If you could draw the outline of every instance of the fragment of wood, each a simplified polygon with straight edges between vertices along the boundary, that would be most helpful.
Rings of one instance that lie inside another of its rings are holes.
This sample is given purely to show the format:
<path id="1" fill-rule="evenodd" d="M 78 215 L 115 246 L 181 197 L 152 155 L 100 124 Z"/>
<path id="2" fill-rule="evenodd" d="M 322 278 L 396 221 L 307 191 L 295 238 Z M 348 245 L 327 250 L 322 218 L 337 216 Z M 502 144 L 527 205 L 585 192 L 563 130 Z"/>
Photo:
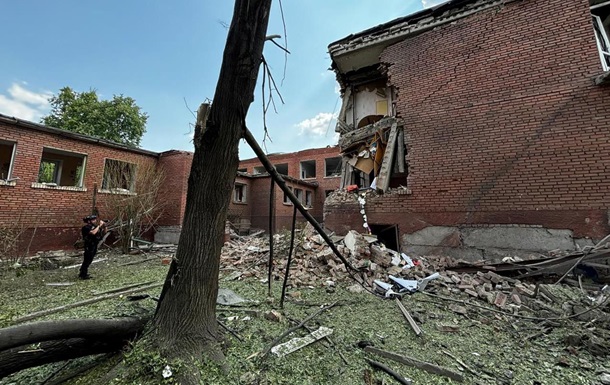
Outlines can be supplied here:
<path id="1" fill-rule="evenodd" d="M 39 311 L 15 318 L 12 320 L 12 324 L 16 324 L 35 319 L 44 316 L 87 305 L 123 295 L 129 294 L 141 291 L 163 286 L 163 283 L 156 283 L 151 285 L 140 287 L 125 291 L 103 295 L 66 305 L 61 306 L 54 308 Z"/>
<path id="2" fill-rule="evenodd" d="M 60 282 L 56 283 L 47 283 L 45 284 L 46 286 L 59 287 L 71 286 L 74 285 L 74 282 Z"/>
<path id="3" fill-rule="evenodd" d="M 593 248 L 594 249 L 603 248 L 601 247 L 606 247 L 606 244 L 610 242 L 610 234 L 609 234 L 606 236 L 596 244 Z"/>
<path id="4" fill-rule="evenodd" d="M 112 289 L 106 291 L 100 292 L 93 292 L 93 294 L 97 296 L 107 294 L 119 292 L 123 291 L 142 286 L 152 285 L 156 281 L 149 281 L 147 282 L 143 282 L 129 285 Z"/>
<path id="5" fill-rule="evenodd" d="M 333 347 L 343 361 L 346 365 L 349 365 L 349 363 L 342 353 L 338 350 L 335 344 L 331 339 L 329 336 L 325 336 L 324 339 L 331 347 Z M 305 324 L 303 324 L 303 328 L 307 330 L 310 333 L 314 332 L 312 331 L 314 330 Z M 296 324 L 300 324 L 301 322 L 294 319 L 290 317 L 287 317 L 290 321 Z"/>
<path id="6" fill-rule="evenodd" d="M 230 328 L 221 321 L 217 319 L 218 324 L 225 330 L 229 332 L 231 334 L 237 339 L 241 342 L 245 341 L 243 339 L 237 332 Z"/>
<path id="7" fill-rule="evenodd" d="M 306 220 L 315 228 L 318 233 L 324 240 L 334 253 L 345 266 L 348 272 L 357 270 L 339 251 L 328 235 L 307 209 L 302 204 L 298 198 L 294 194 L 292 190 L 288 188 L 282 176 L 277 171 L 256 141 L 250 130 L 244 127 L 243 137 L 253 150 L 267 171 L 275 181 L 280 188 L 289 199 L 296 207 Z"/>
<path id="8" fill-rule="evenodd" d="M 313 343 L 333 333 L 333 329 L 322 326 L 320 328 L 314 331 L 308 335 L 304 337 L 300 338 L 294 338 L 291 340 L 282 344 L 277 345 L 272 348 L 271 352 L 279 357 L 282 357 L 300 349 Z"/>
<path id="9" fill-rule="evenodd" d="M 272 298 L 272 273 L 273 269 L 274 247 L 274 226 L 273 226 L 275 214 L 274 215 L 275 203 L 275 182 L 273 178 L 270 178 L 269 210 L 269 246 L 268 269 L 268 275 L 267 279 L 268 283 L 268 291 L 267 296 Z M 296 216 L 296 207 L 294 215 Z M 294 232 L 294 226 L 293 229 Z"/>
<path id="10" fill-rule="evenodd" d="M 42 321 L 0 329 L 0 351 L 9 349 L 20 346 L 37 343 L 45 341 L 78 338 L 89 338 L 102 340 L 106 337 L 111 339 L 133 334 L 142 330 L 149 319 L 147 318 L 123 317 L 125 318 L 107 319 L 76 319 L 64 320 Z"/>
<path id="11" fill-rule="evenodd" d="M 395 379 L 401 384 L 406 385 L 411 385 L 412 383 L 410 380 L 405 378 L 387 366 L 381 363 L 365 358 L 365 361 L 370 364 L 369 365 L 375 369 L 381 370 L 392 376 Z"/>
<path id="12" fill-rule="evenodd" d="M 425 371 L 452 379 L 459 382 L 463 382 L 463 376 L 459 373 L 446 368 L 423 361 L 418 360 L 414 358 L 379 349 L 371 346 L 368 346 L 363 349 L 367 352 L 373 353 L 381 356 Z"/>
<path id="13" fill-rule="evenodd" d="M 402 125 L 398 128 L 397 153 L 397 157 L 396 155 L 398 166 L 398 172 L 402 173 L 405 172 L 405 142 L 404 129 Z"/>
<path id="14" fill-rule="evenodd" d="M 282 287 L 280 302 L 280 308 L 283 309 L 284 307 L 284 301 L 286 293 L 286 289 L 289 275 L 289 271 L 292 259 L 294 247 L 295 235 L 297 210 L 294 206 L 293 213 L 291 231 L 290 245 L 289 250 L 287 261 L 286 263 L 285 274 Z M 271 270 L 270 270 L 268 279 L 271 280 Z M 269 290 L 269 296 L 272 294 Z"/>
<path id="15" fill-rule="evenodd" d="M 396 123 L 396 118 L 386 117 L 375 123 L 347 132 L 340 136 L 338 143 L 341 151 L 343 151 L 348 148 L 355 143 L 359 142 L 372 137 L 378 132 L 382 132 L 389 128 Z"/>
<path id="16" fill-rule="evenodd" d="M 392 168 L 393 164 L 393 159 L 395 154 L 397 134 L 397 123 L 392 124 L 388 141 L 382 163 L 381 168 L 377 177 L 377 185 L 376 192 L 381 193 L 387 191 L 391 177 Z"/>
<path id="17" fill-rule="evenodd" d="M 157 259 L 159 259 L 158 255 L 153 257 L 151 257 L 143 259 L 137 261 L 133 261 L 117 265 L 120 267 L 138 264 L 146 262 Z"/>
<path id="18" fill-rule="evenodd" d="M 398 298 L 395 298 L 395 301 L 399 308 L 402 313 L 417 336 L 420 336 L 422 333 L 422 331 L 410 314 Z"/>
<path id="19" fill-rule="evenodd" d="M 452 358 L 460 365 L 466 370 L 472 374 L 479 377 L 482 377 L 491 378 L 488 376 L 478 372 L 471 368 L 467 365 L 460 359 L 446 350 L 442 350 L 442 352 Z"/>
<path id="20" fill-rule="evenodd" d="M 560 300 L 553 294 L 551 292 L 544 284 L 541 284 L 537 285 L 537 291 L 542 294 L 543 294 L 552 302 L 556 303 L 560 303 Z"/>
<path id="21" fill-rule="evenodd" d="M 72 265 L 64 267 L 61 268 L 65 269 L 69 269 L 80 268 L 80 267 L 82 264 L 80 263 L 78 264 Z M 109 259 L 107 258 L 99 258 L 101 259 L 97 259 L 93 261 L 92 260 L 92 264 L 98 263 L 101 262 L 106 261 Z"/>
<path id="22" fill-rule="evenodd" d="M 306 323 L 312 319 L 313 319 L 319 315 L 323 312 L 337 305 L 337 301 L 331 304 L 321 308 L 317 311 L 307 317 L 297 325 L 288 329 L 275 339 L 262 351 L 261 356 L 262 358 L 266 357 L 273 347 L 281 341 L 285 337 L 294 331 L 299 329 Z"/>

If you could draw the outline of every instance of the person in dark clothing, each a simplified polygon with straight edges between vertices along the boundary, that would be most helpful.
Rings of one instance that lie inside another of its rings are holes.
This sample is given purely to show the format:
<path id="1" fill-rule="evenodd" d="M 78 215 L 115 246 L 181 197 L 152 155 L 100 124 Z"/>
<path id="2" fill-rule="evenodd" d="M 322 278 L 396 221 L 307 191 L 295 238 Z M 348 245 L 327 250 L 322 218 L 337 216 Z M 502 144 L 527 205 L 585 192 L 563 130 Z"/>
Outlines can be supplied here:
<path id="1" fill-rule="evenodd" d="M 79 274 L 79 278 L 84 279 L 90 279 L 91 277 L 88 273 L 88 269 L 92 262 L 97 252 L 98 243 L 102 238 L 105 232 L 105 222 L 98 220 L 97 216 L 91 215 L 82 219 L 86 223 L 81 230 L 84 243 L 84 255 L 83 262 L 80 268 Z"/>

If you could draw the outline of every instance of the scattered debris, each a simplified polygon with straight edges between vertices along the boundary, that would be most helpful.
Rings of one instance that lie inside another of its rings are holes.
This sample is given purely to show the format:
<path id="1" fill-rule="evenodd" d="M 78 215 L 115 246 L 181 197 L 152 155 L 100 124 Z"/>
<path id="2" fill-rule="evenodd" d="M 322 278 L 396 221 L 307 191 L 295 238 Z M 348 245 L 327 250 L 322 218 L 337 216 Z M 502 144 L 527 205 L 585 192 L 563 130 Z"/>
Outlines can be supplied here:
<path id="1" fill-rule="evenodd" d="M 279 357 L 282 357 L 293 352 L 302 348 L 318 340 L 328 336 L 332 334 L 333 330 L 322 326 L 319 329 L 304 337 L 300 338 L 295 338 L 285 343 L 278 345 L 274 346 L 271 350 L 271 352 Z"/>

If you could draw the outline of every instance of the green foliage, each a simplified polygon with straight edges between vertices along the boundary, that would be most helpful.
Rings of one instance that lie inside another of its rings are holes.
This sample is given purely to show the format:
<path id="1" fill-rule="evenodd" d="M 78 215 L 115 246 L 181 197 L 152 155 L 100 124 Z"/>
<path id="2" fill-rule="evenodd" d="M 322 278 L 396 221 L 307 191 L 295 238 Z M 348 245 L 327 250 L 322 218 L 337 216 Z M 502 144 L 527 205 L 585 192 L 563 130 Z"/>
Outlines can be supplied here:
<path id="1" fill-rule="evenodd" d="M 115 94 L 111 100 L 99 100 L 96 91 L 77 92 L 68 87 L 63 87 L 60 92 L 49 99 L 52 109 L 49 115 L 42 118 L 40 122 L 46 125 L 84 134 L 98 137 L 137 148 L 146 129 L 146 124 L 148 117 L 135 102 L 133 98 Z"/>

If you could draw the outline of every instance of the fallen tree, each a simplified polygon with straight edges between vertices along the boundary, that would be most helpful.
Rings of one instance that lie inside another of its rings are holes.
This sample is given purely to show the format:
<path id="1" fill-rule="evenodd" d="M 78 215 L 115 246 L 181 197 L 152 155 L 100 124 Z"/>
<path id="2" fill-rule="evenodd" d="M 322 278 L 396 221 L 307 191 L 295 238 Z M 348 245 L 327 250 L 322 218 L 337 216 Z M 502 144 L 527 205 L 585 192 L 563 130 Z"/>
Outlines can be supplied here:
<path id="1" fill-rule="evenodd" d="M 81 319 L 57 321 L 45 321 L 11 327 L 0 330 L 0 378 L 28 368 L 89 355 L 120 351 L 125 346 L 127 342 L 133 340 L 144 328 L 149 319 L 146 317 L 142 318 L 128 317 L 116 319 Z"/>

